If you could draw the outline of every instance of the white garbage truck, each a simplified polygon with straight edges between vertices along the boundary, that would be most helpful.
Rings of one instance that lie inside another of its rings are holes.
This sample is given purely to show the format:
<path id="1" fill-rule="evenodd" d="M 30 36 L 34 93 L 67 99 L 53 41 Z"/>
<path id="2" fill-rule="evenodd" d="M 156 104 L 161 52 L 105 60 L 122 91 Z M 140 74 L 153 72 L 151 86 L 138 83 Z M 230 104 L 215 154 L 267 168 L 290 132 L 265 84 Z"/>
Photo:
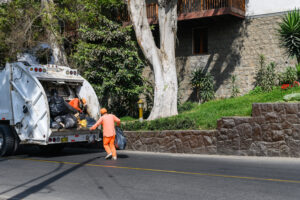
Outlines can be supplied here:
<path id="1" fill-rule="evenodd" d="M 31 65 L 25 62 L 7 63 L 4 69 L 0 69 L 0 157 L 5 156 L 12 155 L 16 150 L 20 144 L 31 144 L 40 145 L 40 147 L 51 147 L 55 149 L 60 149 L 66 143 L 84 142 L 99 141 L 99 130 L 91 131 L 87 128 L 59 129 L 51 129 L 50 124 L 51 118 L 48 100 L 51 96 L 51 90 L 55 89 L 59 95 L 67 102 L 74 98 L 85 98 L 87 103 L 87 114 L 96 121 L 100 116 L 100 107 L 98 99 L 95 92 L 90 83 L 78 74 L 78 71 L 65 66 L 59 66 L 50 64 L 46 65 Z"/>

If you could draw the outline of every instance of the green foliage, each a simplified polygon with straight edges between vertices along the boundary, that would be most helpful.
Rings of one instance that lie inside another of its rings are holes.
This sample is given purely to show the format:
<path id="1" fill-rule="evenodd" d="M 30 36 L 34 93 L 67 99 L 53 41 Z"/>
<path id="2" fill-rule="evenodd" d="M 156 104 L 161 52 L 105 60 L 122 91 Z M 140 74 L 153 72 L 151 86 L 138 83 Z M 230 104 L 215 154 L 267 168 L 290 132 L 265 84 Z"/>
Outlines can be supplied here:
<path id="1" fill-rule="evenodd" d="M 276 66 L 274 62 L 272 62 L 268 65 L 265 65 L 265 57 L 262 55 L 260 55 L 259 60 L 260 67 L 257 74 L 255 78 L 256 80 L 256 86 L 260 86 L 263 91 L 271 91 L 273 87 L 277 85 L 277 75 L 275 71 L 275 68 Z"/>
<path id="2" fill-rule="evenodd" d="M 198 69 L 192 73 L 191 83 L 194 89 L 196 89 L 197 97 L 198 100 L 202 102 L 206 102 L 210 100 L 214 99 L 214 81 L 213 77 L 209 72 L 207 73 L 202 70 L 203 69 Z"/>
<path id="3" fill-rule="evenodd" d="M 292 57 L 296 57 L 298 61 L 299 64 L 300 62 L 300 10 L 294 10 L 294 11 L 287 13 L 280 24 L 279 23 L 280 28 L 278 29 L 281 46 L 285 48 L 288 55 Z"/>
<path id="4" fill-rule="evenodd" d="M 286 71 L 280 74 L 279 75 L 279 80 L 280 84 L 293 84 L 298 78 L 297 73 L 297 69 L 296 69 L 293 67 L 289 67 L 285 69 L 287 70 Z"/>
<path id="5" fill-rule="evenodd" d="M 31 47 L 36 46 L 39 41 L 43 38 L 44 34 L 44 29 L 41 22 L 40 1 L 34 0 L 15 0 L 8 3 L 1 3 L 0 6 L 0 66 L 3 66 L 6 62 L 10 61 L 16 61 L 16 57 L 17 53 L 22 52 L 27 49 Z"/>
<path id="6" fill-rule="evenodd" d="M 297 77 L 299 81 L 300 79 L 300 63 L 299 63 L 296 65 L 295 66 L 297 73 Z"/>
<path id="7" fill-rule="evenodd" d="M 251 95 L 259 94 L 263 92 L 262 88 L 260 86 L 256 86 L 256 87 L 248 93 Z"/>
<path id="8" fill-rule="evenodd" d="M 235 97 L 240 93 L 239 88 L 236 82 L 237 78 L 237 77 L 236 75 L 232 75 L 231 78 L 231 85 L 232 83 L 231 87 L 232 85 L 231 92 L 231 97 Z"/>
<path id="9" fill-rule="evenodd" d="M 91 0 L 81 1 L 81 3 L 85 2 L 84 11 L 80 11 L 77 16 L 73 13 L 69 11 L 69 15 L 80 22 L 79 35 L 78 43 L 74 45 L 74 52 L 72 55 L 73 61 L 83 75 L 93 86 L 99 99 L 101 106 L 108 108 L 109 112 L 115 113 L 119 116 L 136 116 L 138 111 L 137 104 L 139 96 L 145 89 L 143 79 L 141 75 L 144 63 L 139 56 L 137 45 L 132 36 L 132 27 L 123 27 L 118 23 L 111 20 L 101 14 L 103 8 L 101 4 L 98 4 Z"/>
<path id="10" fill-rule="evenodd" d="M 189 102 L 186 102 L 182 104 L 178 105 L 178 113 L 181 113 L 189 111 L 197 107 L 198 105 L 197 103 L 191 102 L 187 101 Z"/>
<path id="11" fill-rule="evenodd" d="M 138 121 L 132 122 L 127 122 L 124 124 L 122 124 L 122 128 L 125 130 L 129 131 L 140 130 L 180 130 L 193 129 L 197 129 L 196 123 L 194 119 L 188 118 L 189 117 L 185 118 L 171 117 L 173 118 L 164 118 L 151 121 L 146 121 L 142 122 L 142 123 Z"/>

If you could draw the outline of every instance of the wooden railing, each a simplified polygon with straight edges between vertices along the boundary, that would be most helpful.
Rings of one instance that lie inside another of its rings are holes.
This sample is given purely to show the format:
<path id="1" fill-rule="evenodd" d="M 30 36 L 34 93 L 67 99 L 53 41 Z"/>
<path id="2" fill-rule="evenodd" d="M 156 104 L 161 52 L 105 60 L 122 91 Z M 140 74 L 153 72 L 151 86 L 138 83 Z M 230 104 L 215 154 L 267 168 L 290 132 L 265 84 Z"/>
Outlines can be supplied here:
<path id="1" fill-rule="evenodd" d="M 227 10 L 225 9 L 230 9 L 233 13 L 237 12 L 238 15 L 242 16 L 245 14 L 240 14 L 245 12 L 245 0 L 178 0 L 177 11 L 178 9 L 178 16 L 193 13 L 197 13 L 205 11 L 220 9 Z M 146 11 L 147 9 L 147 16 L 149 20 L 156 21 L 158 18 L 158 7 L 157 3 L 150 3 L 152 4 L 147 4 Z M 229 13 L 223 12 L 227 14 Z M 214 15 L 216 14 L 212 14 L 212 16 Z"/>
<path id="2" fill-rule="evenodd" d="M 245 11 L 245 0 L 179 0 L 178 3 L 178 14 L 186 14 L 186 13 L 202 11 L 207 10 L 224 8 L 233 7 L 238 9 L 242 11 Z"/>
<path id="3" fill-rule="evenodd" d="M 158 14 L 157 16 L 158 12 L 158 4 L 154 3 L 150 4 L 147 4 L 146 11 L 147 9 L 147 17 L 150 18 L 157 18 Z"/>

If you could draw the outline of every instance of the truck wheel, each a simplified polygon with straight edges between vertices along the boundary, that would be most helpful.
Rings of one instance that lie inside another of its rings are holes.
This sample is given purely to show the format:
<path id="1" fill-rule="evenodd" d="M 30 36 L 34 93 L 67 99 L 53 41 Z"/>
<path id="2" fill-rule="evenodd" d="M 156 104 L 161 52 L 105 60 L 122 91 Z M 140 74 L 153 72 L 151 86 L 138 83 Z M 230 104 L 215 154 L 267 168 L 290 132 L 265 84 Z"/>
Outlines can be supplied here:
<path id="1" fill-rule="evenodd" d="M 8 156 L 12 154 L 14 150 L 15 142 L 15 138 L 9 126 L 5 125 L 0 125 L 0 157 L 4 156 Z"/>

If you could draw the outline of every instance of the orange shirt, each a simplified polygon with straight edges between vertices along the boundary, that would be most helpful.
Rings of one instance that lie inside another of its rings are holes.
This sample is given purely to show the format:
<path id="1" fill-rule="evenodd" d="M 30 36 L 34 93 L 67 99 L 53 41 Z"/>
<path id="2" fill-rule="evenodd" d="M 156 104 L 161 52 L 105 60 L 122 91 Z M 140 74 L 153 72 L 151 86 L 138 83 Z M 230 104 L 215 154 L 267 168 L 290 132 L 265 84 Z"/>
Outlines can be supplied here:
<path id="1" fill-rule="evenodd" d="M 110 114 L 105 114 L 99 119 L 95 125 L 90 128 L 93 130 L 94 130 L 100 125 L 104 126 L 103 127 L 103 136 L 106 137 L 111 137 L 115 135 L 115 123 L 116 121 L 119 126 L 120 122 L 120 119 L 115 116 L 116 115 Z"/>
<path id="2" fill-rule="evenodd" d="M 69 105 L 70 105 L 75 109 L 80 112 L 82 112 L 82 110 L 80 108 L 80 100 L 77 98 L 72 99 L 69 103 Z"/>

